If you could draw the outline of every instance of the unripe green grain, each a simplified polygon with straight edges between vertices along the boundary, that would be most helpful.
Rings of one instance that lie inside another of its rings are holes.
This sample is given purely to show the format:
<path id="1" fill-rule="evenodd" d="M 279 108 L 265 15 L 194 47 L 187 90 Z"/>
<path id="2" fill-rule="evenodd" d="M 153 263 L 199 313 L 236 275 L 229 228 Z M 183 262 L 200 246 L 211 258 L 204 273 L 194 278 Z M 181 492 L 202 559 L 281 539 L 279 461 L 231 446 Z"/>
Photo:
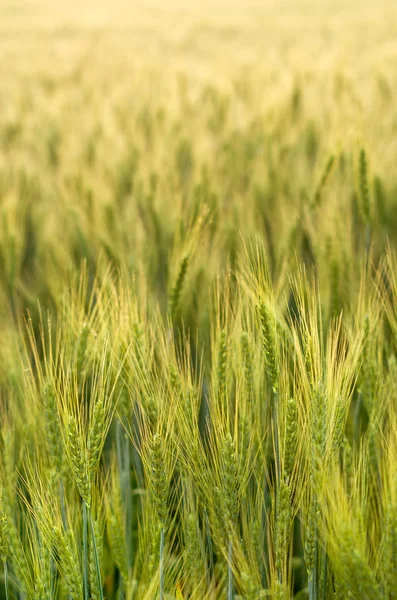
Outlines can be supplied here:
<path id="1" fill-rule="evenodd" d="M 3 504 L 2 497 L 0 494 L 0 556 L 4 563 L 6 561 L 9 553 L 9 539 L 7 518 L 4 509 Z"/>
<path id="2" fill-rule="evenodd" d="M 57 472 L 60 473 L 62 465 L 62 455 L 63 451 L 59 417 L 56 399 L 53 389 L 50 383 L 48 381 L 43 388 L 44 414 L 47 439 L 49 454 L 52 463 Z"/>
<path id="3" fill-rule="evenodd" d="M 77 374 L 80 375 L 83 371 L 86 354 L 88 338 L 90 331 L 87 323 L 85 323 L 82 328 L 77 342 L 76 353 L 76 366 Z"/>
<path id="4" fill-rule="evenodd" d="M 313 497 L 309 505 L 308 516 L 305 531 L 304 558 L 307 571 L 309 578 L 311 577 L 315 566 L 317 531 L 317 515 L 318 507 L 316 498 Z"/>
<path id="5" fill-rule="evenodd" d="M 124 534 L 124 527 L 123 522 L 117 514 L 109 513 L 107 521 L 107 526 L 110 545 L 114 561 L 122 576 L 124 581 L 128 580 L 127 550 Z"/>
<path id="6" fill-rule="evenodd" d="M 246 465 L 249 457 L 250 445 L 250 440 L 252 429 L 249 418 L 246 412 L 240 411 L 239 414 L 239 431 L 238 450 L 238 454 L 240 461 L 240 465 L 243 469 Z"/>
<path id="7" fill-rule="evenodd" d="M 219 399 L 222 403 L 226 398 L 227 376 L 227 362 L 228 352 L 227 333 L 225 328 L 220 332 L 218 344 L 217 367 L 216 375 L 217 379 L 217 390 Z"/>
<path id="8" fill-rule="evenodd" d="M 228 527 L 233 528 L 237 526 L 239 514 L 239 499 L 238 480 L 236 459 L 234 443 L 230 434 L 227 434 L 223 440 L 221 450 L 222 478 L 222 487 L 224 519 Z"/>
<path id="9" fill-rule="evenodd" d="M 95 403 L 90 424 L 87 443 L 89 478 L 91 481 L 95 476 L 96 471 L 98 467 L 101 452 L 104 441 L 105 433 L 105 421 L 106 417 L 105 410 L 103 403 L 100 400 Z"/>
<path id="10" fill-rule="evenodd" d="M 275 319 L 268 309 L 265 303 L 261 302 L 257 307 L 258 316 L 260 321 L 263 347 L 267 377 L 273 389 L 277 390 L 278 385 L 279 371 L 278 355 L 277 350 L 275 332 Z"/>
<path id="11" fill-rule="evenodd" d="M 40 554 L 38 567 L 35 582 L 35 600 L 52 600 L 53 595 L 52 584 L 52 563 L 50 551 L 45 546 L 41 545 L 40 548 Z"/>
<path id="12" fill-rule="evenodd" d="M 171 388 L 173 393 L 175 397 L 179 402 L 183 401 L 184 394 L 181 376 L 177 367 L 173 364 L 169 365 L 170 378 Z M 187 408 L 187 403 L 185 403 L 183 408 Z"/>
<path id="13" fill-rule="evenodd" d="M 26 575 L 29 568 L 27 562 L 23 544 L 16 524 L 14 520 L 15 508 L 9 502 L 8 495 L 4 494 L 2 500 L 3 515 L 5 515 L 7 527 L 8 545 L 9 549 L 8 554 L 11 558 L 13 566 L 13 569 L 18 580 L 18 584 L 23 591 L 25 587 Z M 4 537 L 3 542 L 7 540 Z"/>
<path id="14" fill-rule="evenodd" d="M 92 534 L 90 537 L 89 542 L 89 581 L 91 596 L 91 600 L 101 600 L 101 596 L 98 584 L 98 578 L 95 553 L 95 547 L 98 554 L 98 561 L 99 567 L 101 567 L 103 546 L 102 541 L 102 536 L 98 520 L 93 522 L 93 529 L 95 537 L 95 541 Z"/>
<path id="15" fill-rule="evenodd" d="M 368 169 L 367 158 L 365 150 L 361 148 L 359 156 L 359 187 L 361 199 L 361 206 L 364 222 L 368 225 L 371 221 L 371 207 L 369 187 L 368 180 Z"/>
<path id="16" fill-rule="evenodd" d="M 335 161 L 335 156 L 331 155 L 328 159 L 324 167 L 322 174 L 318 183 L 313 197 L 312 208 L 317 208 L 321 201 L 322 193 L 325 187 L 329 177 L 332 170 L 333 165 Z"/>
<path id="17" fill-rule="evenodd" d="M 152 527 L 151 534 L 150 551 L 148 565 L 148 569 L 150 577 L 153 577 L 157 570 L 159 565 L 160 553 L 160 545 L 161 533 L 162 527 L 158 524 Z"/>
<path id="18" fill-rule="evenodd" d="M 252 351 L 250 345 L 250 340 L 247 332 L 243 332 L 241 336 L 241 345 L 243 358 L 244 370 L 245 383 L 247 392 L 248 401 L 252 400 L 254 395 L 254 381 L 253 370 Z"/>
<path id="19" fill-rule="evenodd" d="M 192 513 L 190 513 L 187 518 L 185 539 L 186 555 L 186 570 L 190 576 L 189 580 L 193 589 L 196 589 L 199 584 L 202 577 L 202 566 L 201 543 L 198 533 L 198 521 L 196 515 Z"/>
<path id="20" fill-rule="evenodd" d="M 83 590 L 82 579 L 77 558 L 67 535 L 59 527 L 55 527 L 53 530 L 54 541 L 57 549 L 59 564 L 61 572 L 73 600 L 80 600 L 83 596 Z"/>
<path id="21" fill-rule="evenodd" d="M 285 431 L 284 456 L 284 474 L 287 482 L 290 480 L 292 473 L 294 467 L 297 449 L 298 439 L 297 435 L 298 431 L 297 427 L 298 423 L 297 420 L 298 416 L 296 400 L 290 399 L 287 403 L 287 409 Z"/>
<path id="22" fill-rule="evenodd" d="M 167 509 L 168 486 L 167 479 L 167 471 L 166 467 L 164 443 L 160 434 L 155 434 L 150 445 L 150 461 L 149 480 L 152 500 L 161 528 L 166 526 L 168 510 Z"/>
<path id="23" fill-rule="evenodd" d="M 176 279 L 170 293 L 169 300 L 169 312 L 171 316 L 172 321 L 175 321 L 178 315 L 181 295 L 185 280 L 189 264 L 190 258 L 190 253 L 185 253 L 182 257 L 179 265 L 178 272 Z"/>
<path id="24" fill-rule="evenodd" d="M 158 403 L 155 398 L 151 395 L 146 395 L 144 392 L 142 395 L 142 402 L 150 423 L 154 427 L 158 420 L 159 408 Z"/>
<path id="25" fill-rule="evenodd" d="M 277 495 L 276 525 L 275 554 L 275 563 L 276 571 L 278 572 L 280 581 L 282 581 L 282 576 L 286 562 L 287 550 L 287 543 L 290 527 L 291 519 L 290 490 L 287 484 L 282 481 L 281 480 Z"/>
<path id="26" fill-rule="evenodd" d="M 88 507 L 90 504 L 90 486 L 87 461 L 85 452 L 82 448 L 79 434 L 75 417 L 70 414 L 68 422 L 67 439 L 69 456 L 76 486 L 82 498 Z"/>
<path id="27" fill-rule="evenodd" d="M 321 382 L 314 391 L 312 399 L 311 418 L 311 433 L 312 439 L 311 443 L 310 468 L 310 473 L 313 492 L 318 496 L 322 483 L 322 470 L 324 459 L 326 443 L 327 427 L 327 400 L 326 393 Z"/>
<path id="28" fill-rule="evenodd" d="M 337 403 L 335 411 L 334 423 L 333 430 L 333 449 L 334 453 L 338 452 L 341 446 L 343 439 L 345 426 L 346 414 L 346 407 L 342 397 L 339 397 Z"/>

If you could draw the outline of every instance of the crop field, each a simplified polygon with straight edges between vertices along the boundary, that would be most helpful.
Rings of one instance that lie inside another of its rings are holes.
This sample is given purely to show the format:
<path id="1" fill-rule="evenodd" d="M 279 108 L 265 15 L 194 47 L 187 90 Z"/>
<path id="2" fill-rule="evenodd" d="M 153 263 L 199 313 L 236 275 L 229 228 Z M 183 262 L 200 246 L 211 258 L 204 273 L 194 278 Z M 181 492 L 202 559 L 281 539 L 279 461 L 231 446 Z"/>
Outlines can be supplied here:
<path id="1" fill-rule="evenodd" d="M 0 0 L 0 600 L 393 600 L 397 594 L 397 1 L 315 0 L 154 1 Z"/>

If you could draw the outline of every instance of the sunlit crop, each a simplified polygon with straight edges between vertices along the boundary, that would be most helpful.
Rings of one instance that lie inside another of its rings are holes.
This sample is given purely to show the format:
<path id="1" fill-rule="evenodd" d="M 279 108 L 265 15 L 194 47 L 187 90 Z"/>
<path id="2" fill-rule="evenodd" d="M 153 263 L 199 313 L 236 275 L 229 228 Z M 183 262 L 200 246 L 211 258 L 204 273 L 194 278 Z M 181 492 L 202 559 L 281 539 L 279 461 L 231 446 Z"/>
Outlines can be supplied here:
<path id="1" fill-rule="evenodd" d="M 292 600 L 389 600 L 397 597 L 397 177 L 396 165 L 397 7 L 394 2 L 327 1 L 203 3 L 198 7 L 186 1 L 136 6 L 121 2 L 51 4 L 16 1 L 0 7 L 0 598 L 24 600 Z"/>

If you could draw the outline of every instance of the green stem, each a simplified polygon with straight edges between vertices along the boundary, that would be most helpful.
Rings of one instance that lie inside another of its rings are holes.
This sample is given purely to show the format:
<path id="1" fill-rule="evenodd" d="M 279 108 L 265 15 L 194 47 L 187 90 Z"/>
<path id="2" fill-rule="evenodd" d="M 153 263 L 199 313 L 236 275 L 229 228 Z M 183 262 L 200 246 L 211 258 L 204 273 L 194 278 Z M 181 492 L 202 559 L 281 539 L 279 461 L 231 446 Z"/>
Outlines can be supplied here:
<path id="1" fill-rule="evenodd" d="M 164 600 L 164 552 L 165 536 L 164 527 L 161 527 L 160 540 L 160 599 L 158 600 Z"/>
<path id="2" fill-rule="evenodd" d="M 125 600 L 124 591 L 124 582 L 122 577 L 120 573 L 120 581 L 118 591 L 118 596 L 119 600 Z"/>
<path id="3" fill-rule="evenodd" d="M 270 495 L 269 488 L 266 476 L 264 474 L 263 479 L 263 503 L 261 511 L 260 532 L 260 547 L 263 560 L 260 560 L 261 578 L 261 583 L 263 588 L 268 587 L 269 583 L 270 561 L 268 547 L 266 543 L 266 525 L 268 516 L 268 512 L 270 508 Z"/>
<path id="4" fill-rule="evenodd" d="M 213 578 L 212 576 L 214 571 L 213 550 L 211 535 L 209 521 L 207 511 L 208 510 L 204 509 L 205 531 L 205 535 L 207 543 L 208 551 L 208 555 L 209 567 L 206 571 L 206 577 L 208 589 L 213 583 Z"/>
<path id="5" fill-rule="evenodd" d="M 102 583 L 101 576 L 97 545 L 96 540 L 94 525 L 92 516 L 92 512 L 90 509 L 89 514 L 89 518 L 91 533 L 94 552 L 95 566 L 96 571 L 97 579 L 98 590 L 100 595 L 100 600 L 104 600 Z"/>
<path id="6" fill-rule="evenodd" d="M 123 446 L 122 424 L 119 418 L 116 422 L 116 449 L 118 466 L 119 480 L 120 490 L 121 494 L 121 498 L 123 505 L 124 510 L 125 508 L 125 493 L 124 486 L 125 482 L 124 471 L 124 454 L 122 446 Z M 121 599 L 123 597 L 122 593 L 123 589 L 123 578 L 120 572 L 119 594 Z M 127 534 L 128 536 L 128 529 Z"/>
<path id="7" fill-rule="evenodd" d="M 358 439 L 359 437 L 359 433 L 360 417 L 362 401 L 362 396 L 361 391 L 358 395 L 354 413 L 354 429 L 353 429 L 355 437 Z"/>
<path id="8" fill-rule="evenodd" d="M 309 600 L 317 600 L 315 596 L 315 591 L 314 576 L 314 572 L 313 570 L 309 577 L 308 584 L 308 586 Z"/>
<path id="9" fill-rule="evenodd" d="M 325 548 L 324 555 L 324 562 L 323 579 L 323 583 L 322 600 L 326 600 L 327 579 L 327 573 L 328 559 L 328 555 Z"/>
<path id="10" fill-rule="evenodd" d="M 278 426 L 278 394 L 274 388 L 272 392 L 273 398 L 273 422 L 274 432 L 273 430 L 275 449 L 276 480 L 275 503 L 275 516 L 276 522 L 278 517 L 277 513 L 279 494 L 279 490 L 281 483 L 281 461 Z M 280 583 L 282 583 L 282 575 L 281 570 L 278 574 Z"/>
<path id="11" fill-rule="evenodd" d="M 278 393 L 274 390 L 272 391 L 273 397 L 273 423 L 274 431 L 275 453 L 275 460 L 276 466 L 277 482 L 280 486 L 281 476 L 281 462 L 279 442 L 278 429 L 278 412 L 277 414 L 278 406 Z"/>
<path id="12" fill-rule="evenodd" d="M 4 578 L 5 592 L 6 600 L 9 600 L 9 593 L 8 574 L 8 568 L 7 561 L 5 560 L 3 561 L 4 571 Z"/>
<path id="13" fill-rule="evenodd" d="M 227 599 L 229 600 L 233 600 L 233 571 L 232 567 L 233 557 L 233 548 L 232 541 L 229 537 L 228 554 L 228 588 Z"/>
<path id="14" fill-rule="evenodd" d="M 84 500 L 83 503 L 83 558 L 84 580 L 84 599 L 89 600 L 89 589 L 88 576 L 89 572 L 88 561 L 88 535 L 87 512 L 87 506 Z"/>
<path id="15" fill-rule="evenodd" d="M 371 245 L 372 233 L 371 228 L 371 224 L 367 223 L 365 227 L 365 246 L 366 260 L 366 264 L 368 264 L 369 253 Z"/>
<path id="16" fill-rule="evenodd" d="M 123 462 L 122 441 L 122 423 L 117 419 L 116 426 L 116 447 L 118 467 L 118 471 L 120 475 L 120 483 L 121 489 L 123 483 L 122 479 L 123 479 L 124 466 Z"/>
<path id="17" fill-rule="evenodd" d="M 318 598 L 318 546 L 317 537 L 316 535 L 315 550 L 315 559 L 313 573 L 313 585 L 314 599 L 317 600 Z"/>
<path id="18" fill-rule="evenodd" d="M 125 503 L 126 519 L 127 543 L 127 556 L 128 568 L 130 572 L 133 565 L 132 546 L 132 519 L 131 488 L 130 465 L 130 442 L 126 432 L 124 435 L 124 466 L 123 483 Z"/>
<path id="19" fill-rule="evenodd" d="M 65 530 L 67 530 L 67 520 L 65 502 L 65 495 L 62 477 L 60 477 L 59 480 L 59 488 L 60 500 L 61 516 L 63 525 Z"/>
<path id="20" fill-rule="evenodd" d="M 67 531 L 68 527 L 66 511 L 65 502 L 65 494 L 62 477 L 60 477 L 59 480 L 59 489 L 60 499 L 61 517 L 64 529 Z M 73 600 L 71 594 L 68 594 L 68 600 Z M 55 562 L 54 565 L 55 567 Z"/>

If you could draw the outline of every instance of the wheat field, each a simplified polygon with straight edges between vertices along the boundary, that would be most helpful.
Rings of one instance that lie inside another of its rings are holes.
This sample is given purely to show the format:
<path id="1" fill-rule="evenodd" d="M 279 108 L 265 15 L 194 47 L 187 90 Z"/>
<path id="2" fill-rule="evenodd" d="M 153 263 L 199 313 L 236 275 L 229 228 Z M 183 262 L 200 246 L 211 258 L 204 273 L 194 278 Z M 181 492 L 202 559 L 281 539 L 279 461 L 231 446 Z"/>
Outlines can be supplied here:
<path id="1" fill-rule="evenodd" d="M 397 598 L 397 52 L 397 3 L 393 0 L 270 0 L 127 2 L 0 0 L 0 599 L 12 600 L 387 600 Z"/>

